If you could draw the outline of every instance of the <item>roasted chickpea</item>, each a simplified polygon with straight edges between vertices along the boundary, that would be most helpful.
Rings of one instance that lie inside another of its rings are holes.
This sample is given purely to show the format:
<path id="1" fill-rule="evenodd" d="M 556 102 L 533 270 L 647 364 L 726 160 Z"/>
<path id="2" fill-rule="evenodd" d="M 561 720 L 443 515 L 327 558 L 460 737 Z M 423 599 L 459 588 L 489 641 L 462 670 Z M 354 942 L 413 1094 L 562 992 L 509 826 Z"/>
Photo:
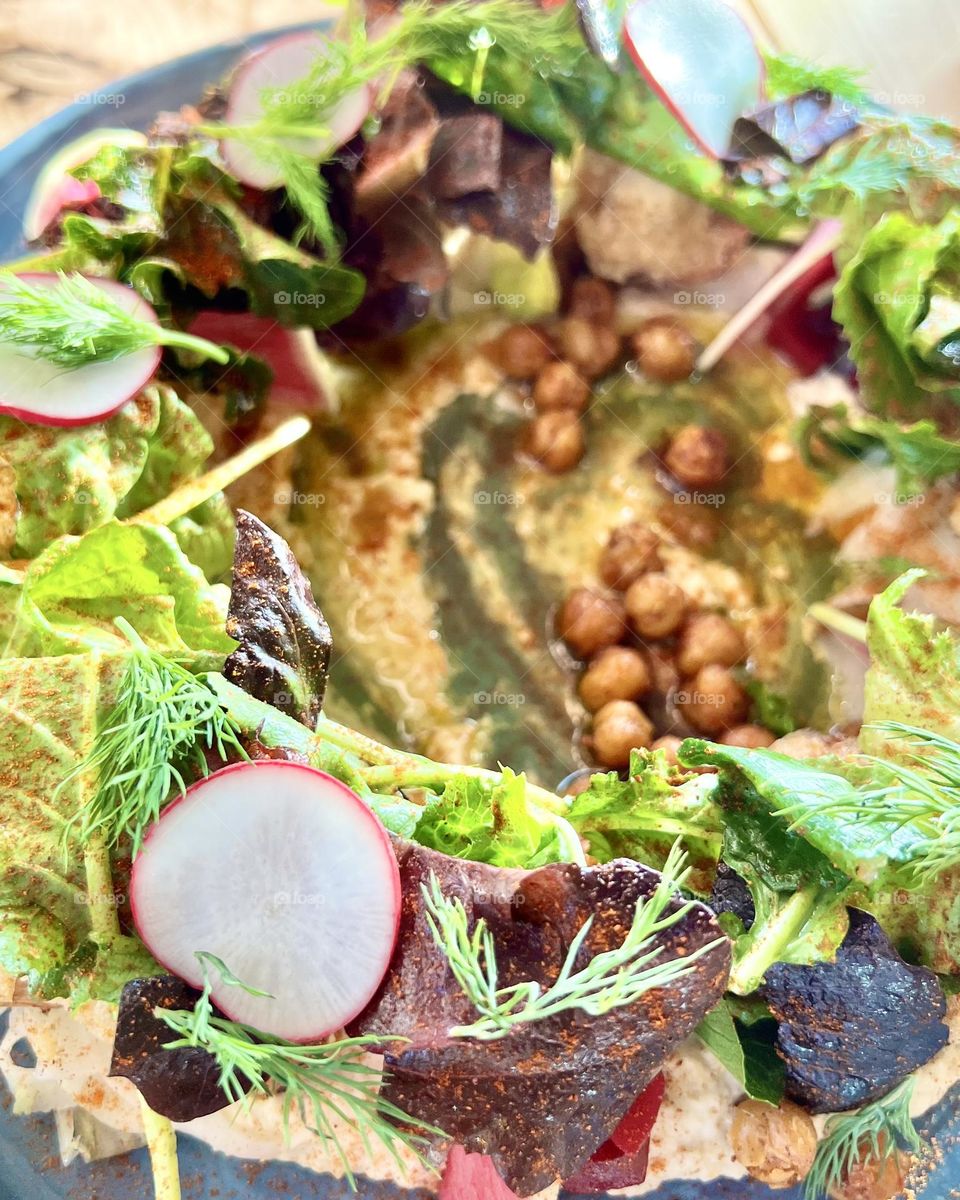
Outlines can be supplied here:
<path id="1" fill-rule="evenodd" d="M 716 512 L 702 506 L 677 503 L 677 497 L 672 497 L 669 501 L 659 507 L 656 518 L 658 523 L 681 544 L 699 551 L 709 551 L 714 547 L 722 531 L 722 527 Z"/>
<path id="2" fill-rule="evenodd" d="M 737 1106 L 734 1113 L 731 1135 L 734 1156 L 751 1177 L 773 1188 L 793 1187 L 807 1175 L 813 1163 L 818 1141 L 816 1129 L 810 1116 L 797 1105 L 785 1100 L 778 1109 L 759 1100 L 746 1099 Z"/>
<path id="3" fill-rule="evenodd" d="M 739 631 L 728 618 L 716 613 L 700 613 L 691 617 L 684 626 L 680 635 L 677 653 L 677 663 L 682 674 L 688 676 L 693 675 L 703 667 L 709 664 L 732 666 L 742 661 L 746 653 L 746 645 Z"/>
<path id="4" fill-rule="evenodd" d="M 575 280 L 570 289 L 567 311 L 569 316 L 576 317 L 595 325 L 613 326 L 616 315 L 616 294 L 610 284 L 594 276 L 585 276 Z"/>
<path id="5" fill-rule="evenodd" d="M 668 762 L 672 765 L 677 765 L 678 761 L 678 752 L 683 740 L 679 737 L 674 735 L 665 735 L 656 739 L 649 748 L 653 751 L 662 751 L 666 756 Z"/>
<path id="6" fill-rule="evenodd" d="M 556 627 L 557 634 L 577 657 L 586 659 L 619 642 L 626 632 L 626 619 L 621 598 L 588 588 L 579 588 L 572 592 L 565 600 L 557 616 Z"/>
<path id="7" fill-rule="evenodd" d="M 888 1155 L 884 1151 L 879 1159 L 874 1153 L 872 1145 L 865 1139 L 859 1146 L 860 1158 L 847 1173 L 842 1183 L 830 1189 L 829 1194 L 830 1200 L 892 1200 L 903 1192 L 911 1162 L 909 1155 L 898 1152 Z M 885 1139 L 881 1133 L 881 1151 L 885 1149 Z"/>
<path id="8" fill-rule="evenodd" d="M 538 375 L 533 388 L 533 401 L 538 410 L 545 411 L 560 409 L 568 409 L 579 412 L 585 408 L 590 396 L 590 386 L 577 372 L 571 364 L 561 361 L 554 361 L 546 365 Z"/>
<path id="9" fill-rule="evenodd" d="M 571 316 L 564 319 L 560 324 L 558 338 L 559 348 L 563 356 L 572 363 L 585 378 L 594 379 L 609 371 L 614 364 L 620 352 L 620 339 L 615 330 L 609 325 L 593 324 L 580 318 Z"/>
<path id="10" fill-rule="evenodd" d="M 694 369 L 696 358 L 696 345 L 691 335 L 676 321 L 669 317 L 657 317 L 644 322 L 631 337 L 633 351 L 644 374 L 657 381 L 667 383 L 677 382 L 688 377 Z"/>
<path id="11" fill-rule="evenodd" d="M 753 749 L 770 747 L 775 740 L 774 735 L 767 729 L 757 724 L 743 724 L 731 728 L 724 733 L 719 740 L 724 745 Z"/>
<path id="12" fill-rule="evenodd" d="M 664 455 L 664 463 L 673 476 L 685 487 L 699 489 L 719 486 L 729 470 L 731 463 L 728 442 L 724 434 L 718 430 L 695 425 L 689 425 L 682 428 L 673 436 Z"/>
<path id="13" fill-rule="evenodd" d="M 749 697 L 726 666 L 710 664 L 701 668 L 693 678 L 684 683 L 678 697 L 683 712 L 688 721 L 700 732 L 713 736 L 744 722 L 749 710 Z"/>
<path id="14" fill-rule="evenodd" d="M 531 456 L 535 458 L 551 473 L 561 474 L 573 469 L 581 460 L 585 451 L 584 435 L 576 413 L 566 409 L 544 412 L 533 419 L 527 431 L 526 447 Z"/>
<path id="15" fill-rule="evenodd" d="M 610 646 L 594 658 L 581 678 L 579 685 L 579 695 L 585 707 L 594 713 L 612 700 L 633 700 L 647 690 L 650 684 L 650 675 L 644 655 L 638 650 L 623 646 Z"/>
<path id="16" fill-rule="evenodd" d="M 532 380 L 553 358 L 552 348 L 545 332 L 533 325 L 517 324 L 506 329 L 488 348 L 488 353 L 509 377 L 524 381 Z"/>
<path id="17" fill-rule="evenodd" d="M 674 633 L 682 622 L 685 615 L 687 601 L 683 590 L 665 575 L 659 572 L 650 572 L 641 576 L 632 583 L 626 593 L 624 599 L 629 620 L 635 631 L 643 638 L 656 639 L 667 637 Z"/>
<path id="18" fill-rule="evenodd" d="M 635 702 L 627 700 L 614 700 L 604 706 L 595 714 L 592 732 L 592 745 L 594 757 L 601 765 L 611 769 L 622 769 L 629 765 L 631 751 L 636 748 L 648 748 L 653 740 L 653 725 L 643 711 Z"/>
<path id="19" fill-rule="evenodd" d="M 659 552 L 660 540 L 654 532 L 639 522 L 631 522 L 613 531 L 601 556 L 599 567 L 600 576 L 605 584 L 618 590 L 626 590 L 635 580 L 648 571 L 659 570 L 661 563 Z"/>

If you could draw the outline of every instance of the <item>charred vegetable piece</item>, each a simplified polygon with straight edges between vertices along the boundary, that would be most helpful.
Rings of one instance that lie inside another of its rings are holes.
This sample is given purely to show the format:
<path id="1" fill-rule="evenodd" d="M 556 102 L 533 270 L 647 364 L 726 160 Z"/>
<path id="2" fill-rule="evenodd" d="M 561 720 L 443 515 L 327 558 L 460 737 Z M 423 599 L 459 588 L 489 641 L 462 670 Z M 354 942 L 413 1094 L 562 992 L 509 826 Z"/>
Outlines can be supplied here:
<path id="1" fill-rule="evenodd" d="M 730 960 L 730 947 L 722 940 L 700 957 L 691 973 L 662 988 L 649 991 L 632 1004 L 593 1018 L 575 1008 L 531 1024 L 516 1026 L 494 1042 L 448 1037 L 450 1029 L 476 1021 L 476 1012 L 455 981 L 430 929 L 421 889 L 434 873 L 446 898 L 461 900 L 471 924 L 483 917 L 493 938 L 502 987 L 533 979 L 548 988 L 554 980 L 573 938 L 588 917 L 595 918 L 582 950 L 582 966 L 596 954 L 621 944 L 638 900 L 653 894 L 659 874 L 626 859 L 588 870 L 561 863 L 530 872 L 500 869 L 449 858 L 408 843 L 397 843 L 403 894 L 400 934 L 392 965 L 379 995 L 357 1022 L 357 1032 L 407 1036 L 411 1042 L 398 1048 L 387 1047 L 385 1097 L 426 1123 L 439 1124 L 468 1151 L 489 1154 L 506 1183 L 520 1195 L 529 1195 L 578 1169 L 618 1126 L 636 1098 L 658 1072 L 667 1054 L 718 1000 L 725 986 Z M 658 937 L 663 960 L 702 949 L 719 938 L 719 927 L 707 907 L 698 904 Z"/>
<path id="2" fill-rule="evenodd" d="M 882 1096 L 941 1049 L 947 1043 L 948 1031 L 943 1023 L 945 1000 L 934 972 L 903 962 L 873 916 L 851 909 L 850 929 L 834 960 L 804 967 L 778 963 L 769 969 L 762 995 L 779 1021 L 778 1051 L 787 1064 L 787 1094 L 814 1113 L 848 1110 Z"/>
<path id="3" fill-rule="evenodd" d="M 551 182 L 552 151 L 538 139 L 504 126 L 502 133 L 502 150 L 499 163 L 500 185 L 494 190 L 489 188 L 448 200 L 438 199 L 437 210 L 442 220 L 451 225 L 465 225 L 473 231 L 514 245 L 531 261 L 544 246 L 551 244 L 556 231 L 557 211 L 553 198 Z"/>
<path id="4" fill-rule="evenodd" d="M 131 1079 L 151 1109 L 175 1122 L 185 1122 L 217 1111 L 232 1103 L 219 1084 L 219 1070 L 213 1055 L 198 1046 L 169 1050 L 163 1047 L 175 1038 L 169 1027 L 153 1014 L 156 1007 L 173 1010 L 193 1008 L 201 993 L 176 977 L 167 975 L 134 980 L 126 984 L 120 997 L 118 1018 L 109 1075 Z"/>
<path id="5" fill-rule="evenodd" d="M 226 631 L 241 643 L 225 662 L 224 675 L 244 690 L 313 728 L 322 708 L 332 649 L 331 632 L 313 598 L 311 588 L 287 544 L 257 518 L 242 510 L 238 512 L 233 582 Z"/>

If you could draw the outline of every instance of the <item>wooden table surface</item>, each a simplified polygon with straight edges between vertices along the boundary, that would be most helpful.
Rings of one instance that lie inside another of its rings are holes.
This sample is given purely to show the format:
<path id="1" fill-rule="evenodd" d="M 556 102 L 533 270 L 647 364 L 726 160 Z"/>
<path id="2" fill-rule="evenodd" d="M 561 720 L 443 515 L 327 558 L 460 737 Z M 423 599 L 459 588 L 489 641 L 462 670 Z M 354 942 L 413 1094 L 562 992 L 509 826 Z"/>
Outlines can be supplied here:
<path id="1" fill-rule="evenodd" d="M 262 29 L 317 18 L 329 6 L 319 0 L 43 0 L 0 0 L 0 145 L 5 144 L 36 121 L 118 77 L 202 47 Z"/>

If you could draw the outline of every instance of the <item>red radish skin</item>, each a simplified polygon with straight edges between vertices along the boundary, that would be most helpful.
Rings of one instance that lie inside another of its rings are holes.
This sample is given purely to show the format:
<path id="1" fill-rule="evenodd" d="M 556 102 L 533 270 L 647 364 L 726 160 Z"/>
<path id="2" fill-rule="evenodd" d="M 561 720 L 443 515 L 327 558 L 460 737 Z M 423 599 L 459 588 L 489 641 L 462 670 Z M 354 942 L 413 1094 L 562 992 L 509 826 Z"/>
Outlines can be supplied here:
<path id="1" fill-rule="evenodd" d="M 735 119 L 756 107 L 762 99 L 765 74 L 762 59 L 747 25 L 739 15 L 722 0 L 636 0 L 627 11 L 624 23 L 624 40 L 633 61 L 651 88 L 703 152 L 717 160 L 726 156 Z"/>
<path id="2" fill-rule="evenodd" d="M 484 1154 L 470 1153 L 458 1144 L 453 1144 L 449 1150 L 439 1189 L 438 1200 L 518 1200 L 516 1194 L 501 1178 L 491 1157 Z"/>
<path id="3" fill-rule="evenodd" d="M 224 122 L 228 125 L 246 125 L 255 122 L 262 115 L 262 91 L 295 87 L 306 76 L 317 59 L 324 55 L 331 39 L 320 31 L 307 31 L 284 36 L 255 51 L 236 68 L 230 89 Z M 372 99 L 370 88 L 363 85 L 344 99 L 323 123 L 329 127 L 328 137 L 290 140 L 290 147 L 319 160 L 347 141 L 357 133 L 371 111 Z M 264 190 L 281 187 L 284 175 L 270 161 L 239 140 L 227 138 L 221 144 L 221 153 L 230 170 L 242 182 Z"/>
<path id="4" fill-rule="evenodd" d="M 207 310 L 198 314 L 188 328 L 190 334 L 261 357 L 272 368 L 273 376 L 269 394 L 271 407 L 283 407 L 310 412 L 327 410 L 330 406 L 330 388 L 325 369 L 325 360 L 318 347 L 312 330 L 289 330 L 270 318 L 248 313 L 232 313 Z"/>
<path id="5" fill-rule="evenodd" d="M 243 982 L 271 993 L 273 998 L 251 996 L 241 988 L 224 986 L 212 970 L 212 999 L 228 1017 L 293 1042 L 316 1043 L 342 1028 L 365 1007 L 381 983 L 393 953 L 400 918 L 401 890 L 398 866 L 386 831 L 358 796 L 334 777 L 297 762 L 262 760 L 231 765 L 196 783 L 167 808 L 147 836 L 131 871 L 130 898 L 135 927 L 158 962 L 197 988 L 203 985 L 203 972 L 195 952 L 216 954 Z"/>
<path id="6" fill-rule="evenodd" d="M 110 362 L 96 362 L 72 370 L 25 354 L 11 346 L 0 345 L 0 411 L 28 423 L 59 427 L 74 427 L 97 423 L 111 416 L 142 390 L 157 371 L 162 351 L 159 346 L 150 346 Z M 133 289 L 113 280 L 91 277 L 91 281 L 139 318 L 159 324 L 156 313 Z M 57 274 L 23 273 L 18 277 L 41 287 L 55 287 L 59 282 Z"/>
<path id="7" fill-rule="evenodd" d="M 128 148 L 146 145 L 147 139 L 143 133 L 127 129 L 102 129 L 87 133 L 54 153 L 43 166 L 24 209 L 23 234 L 26 241 L 30 242 L 38 239 L 59 214 L 66 209 L 88 203 L 100 197 L 100 189 L 93 180 L 77 180 L 70 172 L 91 159 L 105 146 Z"/>

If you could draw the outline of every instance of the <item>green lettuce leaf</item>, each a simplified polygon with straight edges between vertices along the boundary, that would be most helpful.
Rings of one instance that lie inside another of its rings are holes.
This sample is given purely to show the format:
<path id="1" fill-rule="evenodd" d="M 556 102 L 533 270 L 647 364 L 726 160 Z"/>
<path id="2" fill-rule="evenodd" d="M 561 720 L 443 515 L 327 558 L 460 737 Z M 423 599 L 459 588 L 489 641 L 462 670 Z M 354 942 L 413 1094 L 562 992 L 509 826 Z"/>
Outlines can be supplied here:
<path id="1" fill-rule="evenodd" d="M 689 739 L 682 747 L 683 761 L 692 765 L 711 765 L 720 768 L 719 800 L 726 818 L 723 859 L 741 873 L 744 864 L 777 891 L 793 892 L 811 882 L 840 892 L 851 878 L 872 887 L 904 886 L 913 879 L 903 867 L 915 860 L 924 835 L 905 824 L 858 822 L 847 813 L 837 817 L 814 811 L 805 812 L 796 832 L 790 828 L 791 816 L 779 815 L 790 811 L 802 796 L 811 810 L 821 805 L 856 807 L 861 801 L 860 787 L 886 783 L 878 766 L 830 760 L 826 770 L 822 760 L 801 761 L 770 750 L 720 746 Z"/>
<path id="2" fill-rule="evenodd" d="M 927 420 L 906 424 L 868 414 L 850 412 L 845 404 L 828 407 L 813 407 L 798 423 L 795 434 L 808 463 L 818 469 L 834 470 L 839 464 L 838 460 L 871 456 L 888 461 L 896 467 L 898 491 L 906 499 L 921 493 L 938 480 L 960 471 L 960 443 L 941 434 L 934 422 Z"/>
<path id="3" fill-rule="evenodd" d="M 725 998 L 697 1027 L 696 1034 L 717 1059 L 741 1085 L 749 1097 L 777 1106 L 783 1098 L 785 1087 L 785 1068 L 775 1049 L 776 1021 L 771 1017 L 746 1025 L 736 1019 L 729 1000 Z"/>
<path id="4" fill-rule="evenodd" d="M 841 324 L 850 342 L 850 354 L 857 366 L 864 406 L 876 414 L 907 419 L 926 416 L 936 399 L 960 402 L 960 213 L 951 211 L 936 224 L 920 224 L 903 213 L 889 212 L 868 230 L 858 250 L 844 268 L 834 292 L 834 316 Z"/>
<path id="5" fill-rule="evenodd" d="M 420 844 L 453 856 L 504 867 L 534 867 L 561 860 L 554 826 L 531 810 L 527 800 L 525 776 L 504 768 L 500 782 L 491 787 L 487 782 L 469 775 L 459 776 L 449 782 L 437 798 L 429 804 L 416 826 L 414 837 Z"/>
<path id="6" fill-rule="evenodd" d="M 77 1002 L 90 998 L 116 1000 L 127 980 L 159 969 L 137 939 L 121 934 L 117 922 L 117 904 L 109 871 L 109 860 L 95 847 L 82 854 L 71 841 L 65 854 L 62 840 L 66 823 L 86 801 L 89 779 L 79 775 L 61 788 L 55 787 L 89 754 L 99 721 L 107 714 L 124 656 L 94 652 L 51 658 L 0 660 L 0 721 L 4 730 L 0 793 L 4 816 L 0 829 L 0 969 L 15 977 L 26 976 L 32 993 L 42 998 L 69 997 Z"/>
<path id="7" fill-rule="evenodd" d="M 211 453 L 214 443 L 192 410 L 167 386 L 150 386 L 105 422 L 76 428 L 57 428 L 25 424 L 12 418 L 0 416 L 0 460 L 12 467 L 19 508 L 11 557 L 33 558 L 61 534 L 81 534 L 116 517 L 128 517 L 156 502 L 197 471 Z"/>
<path id="8" fill-rule="evenodd" d="M 79 537 L 62 537 L 32 562 L 16 583 L 0 584 L 0 615 L 7 612 L 7 654 L 24 657 L 83 653 L 92 649 L 125 650 L 129 642 L 115 624 L 116 617 L 124 617 L 150 647 L 172 654 L 197 656 L 218 668 L 235 643 L 224 633 L 228 591 L 223 585 L 210 585 L 201 571 L 185 557 L 173 534 L 164 527 L 110 523 Z"/>

